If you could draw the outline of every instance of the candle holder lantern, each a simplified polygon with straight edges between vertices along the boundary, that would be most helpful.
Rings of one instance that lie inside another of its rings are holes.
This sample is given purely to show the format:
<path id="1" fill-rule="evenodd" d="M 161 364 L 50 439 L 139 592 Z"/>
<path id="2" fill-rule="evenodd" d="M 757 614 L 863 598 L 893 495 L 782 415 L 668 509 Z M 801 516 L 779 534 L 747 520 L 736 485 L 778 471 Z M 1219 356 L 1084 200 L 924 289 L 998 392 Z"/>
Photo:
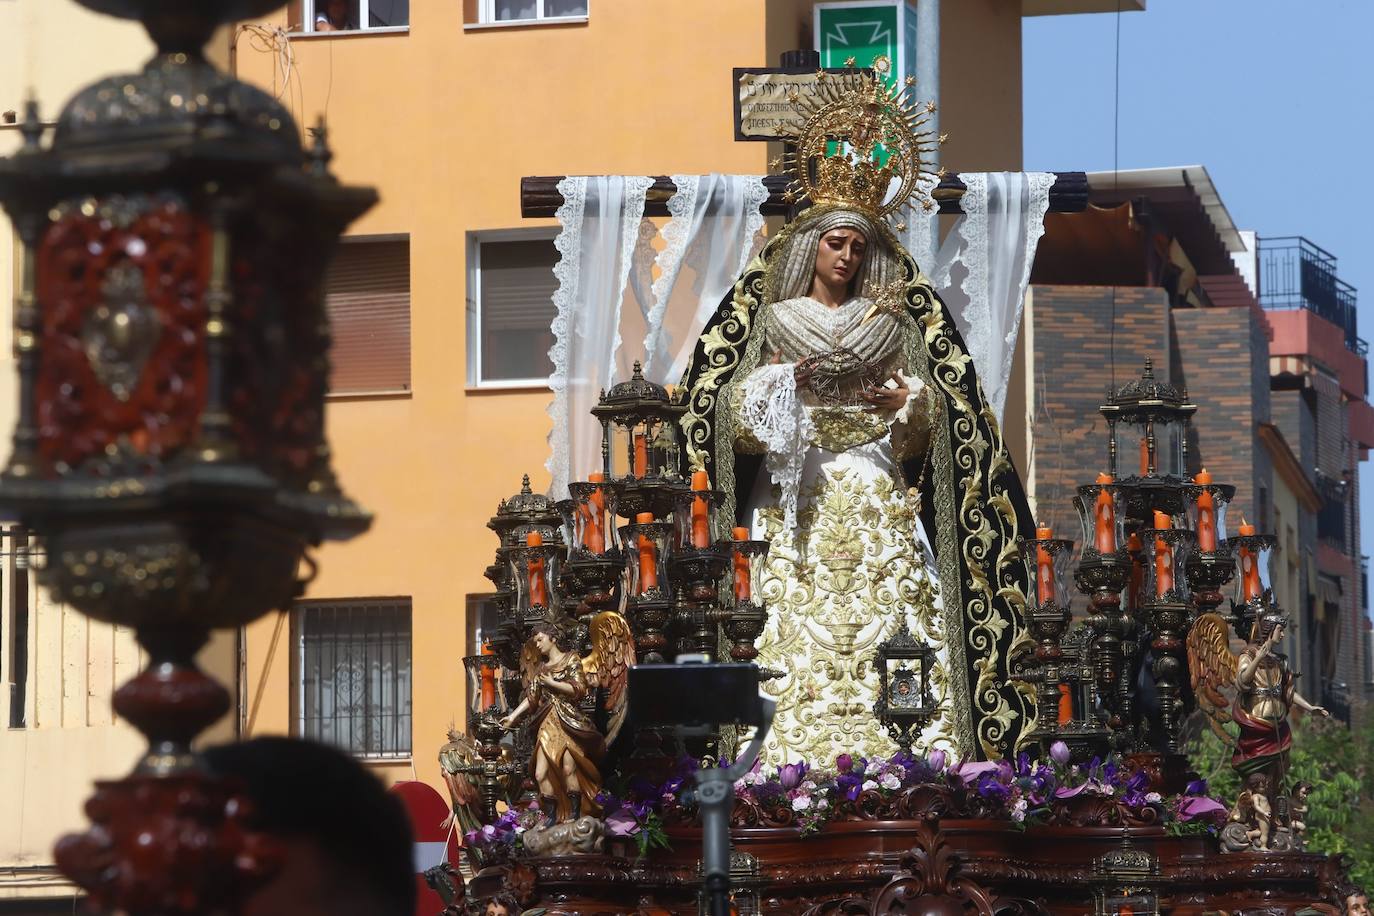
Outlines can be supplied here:
<path id="1" fill-rule="evenodd" d="M 904 623 L 899 631 L 876 647 L 873 664 L 879 676 L 879 692 L 874 708 L 875 714 L 895 742 L 905 751 L 910 753 L 922 730 L 939 710 L 930 688 L 930 675 L 936 653 L 931 647 L 916 640 Z"/>

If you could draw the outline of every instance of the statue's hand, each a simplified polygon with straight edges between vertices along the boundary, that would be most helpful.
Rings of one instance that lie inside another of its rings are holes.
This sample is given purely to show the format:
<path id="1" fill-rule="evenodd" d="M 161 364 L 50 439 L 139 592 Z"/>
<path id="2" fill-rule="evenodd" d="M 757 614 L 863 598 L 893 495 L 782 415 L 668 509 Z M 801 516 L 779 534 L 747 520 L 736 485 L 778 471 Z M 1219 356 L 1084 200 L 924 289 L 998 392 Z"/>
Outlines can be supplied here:
<path id="1" fill-rule="evenodd" d="M 500 724 L 503 729 L 510 730 L 514 727 L 516 720 L 515 716 L 513 713 L 506 716 L 500 720 Z"/>
<path id="2" fill-rule="evenodd" d="M 871 389 L 863 394 L 863 398 L 871 405 L 873 412 L 896 411 L 904 407 L 910 395 L 910 391 L 905 381 L 898 373 L 894 372 L 887 385 Z"/>
<path id="3" fill-rule="evenodd" d="M 1322 706 L 1315 706 L 1317 707 L 1312 707 L 1311 712 L 1315 713 L 1325 718 L 1331 718 L 1331 712 Z"/>

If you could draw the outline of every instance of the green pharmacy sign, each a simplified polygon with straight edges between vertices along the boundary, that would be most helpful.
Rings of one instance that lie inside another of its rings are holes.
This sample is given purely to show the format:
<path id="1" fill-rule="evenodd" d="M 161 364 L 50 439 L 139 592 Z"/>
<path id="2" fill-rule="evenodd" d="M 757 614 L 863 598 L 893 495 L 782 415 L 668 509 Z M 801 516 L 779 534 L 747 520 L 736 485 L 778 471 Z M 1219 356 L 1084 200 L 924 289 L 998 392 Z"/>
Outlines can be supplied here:
<path id="1" fill-rule="evenodd" d="M 843 67 L 851 57 L 859 68 L 869 68 L 876 57 L 885 56 L 893 63 L 888 82 L 895 86 L 903 77 L 915 75 L 916 9 L 903 0 L 866 0 L 866 2 L 822 2 L 814 5 L 814 43 L 820 54 L 822 68 Z"/>

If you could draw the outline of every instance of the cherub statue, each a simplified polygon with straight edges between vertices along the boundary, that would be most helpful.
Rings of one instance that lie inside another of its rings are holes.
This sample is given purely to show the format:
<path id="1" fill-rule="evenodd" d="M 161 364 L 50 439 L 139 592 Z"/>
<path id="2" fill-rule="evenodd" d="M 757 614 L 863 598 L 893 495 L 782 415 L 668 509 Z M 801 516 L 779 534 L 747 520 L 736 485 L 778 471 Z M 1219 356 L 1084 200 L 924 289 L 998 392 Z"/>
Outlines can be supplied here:
<path id="1" fill-rule="evenodd" d="M 1294 787 L 1290 797 L 1288 813 L 1289 826 L 1295 841 L 1301 847 L 1305 840 L 1307 828 L 1307 816 L 1309 809 L 1308 798 L 1314 786 L 1309 782 L 1300 781 Z"/>
<path id="2" fill-rule="evenodd" d="M 1242 824 L 1246 830 L 1246 837 L 1252 846 L 1259 849 L 1268 849 L 1270 844 L 1270 837 L 1273 827 L 1273 808 L 1269 797 L 1270 787 L 1268 778 L 1264 773 L 1256 772 L 1248 777 L 1231 813 L 1230 820 Z"/>
<path id="3" fill-rule="evenodd" d="M 633 638 L 625 618 L 612 610 L 596 614 L 589 624 L 592 652 L 584 658 L 575 651 L 572 641 L 573 625 L 550 622 L 537 623 L 520 656 L 524 695 L 519 705 L 501 721 L 504 728 L 511 728 L 529 711 L 536 716 L 532 770 L 540 795 L 540 806 L 549 825 L 601 814 L 595 800 L 603 782 L 599 767 L 608 744 L 616 738 L 626 714 L 628 669 L 635 661 Z M 595 688 L 607 689 L 606 708 L 611 717 L 606 735 L 602 735 L 582 706 L 582 700 Z"/>
<path id="4" fill-rule="evenodd" d="M 1293 707 L 1323 716 L 1331 715 L 1325 708 L 1313 705 L 1296 691 L 1295 678 L 1284 655 L 1273 650 L 1286 630 L 1287 616 L 1276 609 L 1266 609 L 1251 628 L 1249 643 L 1238 657 L 1230 653 L 1227 621 L 1213 612 L 1199 616 L 1188 634 L 1188 654 L 1192 685 L 1200 707 L 1208 716 L 1215 730 L 1234 745 L 1232 765 L 1243 778 L 1258 771 L 1267 775 L 1271 792 L 1280 791 L 1287 775 L 1291 737 L 1289 714 Z M 1239 729 L 1239 739 L 1233 739 L 1221 726 L 1232 720 Z M 1229 715 L 1225 708 L 1224 690 L 1232 688 L 1236 691 Z"/>

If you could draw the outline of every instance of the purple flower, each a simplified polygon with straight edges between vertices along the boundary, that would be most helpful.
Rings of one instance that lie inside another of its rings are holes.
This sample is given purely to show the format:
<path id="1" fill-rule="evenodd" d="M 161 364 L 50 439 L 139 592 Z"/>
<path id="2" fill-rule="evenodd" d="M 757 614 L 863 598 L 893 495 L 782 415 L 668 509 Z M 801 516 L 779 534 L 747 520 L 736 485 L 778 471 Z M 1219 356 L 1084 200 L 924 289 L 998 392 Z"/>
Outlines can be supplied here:
<path id="1" fill-rule="evenodd" d="M 1049 753 L 1052 760 L 1060 766 L 1067 766 L 1071 758 L 1071 753 L 1069 748 L 1065 742 L 1061 741 L 1056 741 L 1051 745 Z"/>
<path id="2" fill-rule="evenodd" d="M 1029 756 L 1025 751 L 1018 755 L 1016 767 L 1016 775 L 1021 776 L 1029 775 L 1030 771 L 1030 760 Z"/>
<path id="3" fill-rule="evenodd" d="M 1009 787 L 1000 782 L 993 773 L 984 773 L 978 780 L 977 792 L 982 797 L 989 800 L 1004 801 L 1010 793 Z"/>
<path id="4" fill-rule="evenodd" d="M 631 836 L 639 831 L 639 822 L 629 810 L 622 809 L 605 818 L 606 827 L 613 836 Z"/>
<path id="5" fill-rule="evenodd" d="M 837 772 L 842 774 L 849 773 L 853 768 L 854 764 L 854 760 L 852 756 L 848 754 L 840 754 L 836 759 L 836 768 Z"/>
<path id="6" fill-rule="evenodd" d="M 1202 796 L 1207 794 L 1208 790 L 1208 783 L 1206 779 L 1189 781 L 1185 789 L 1185 794 L 1191 796 Z"/>
<path id="7" fill-rule="evenodd" d="M 807 772 L 807 766 L 804 762 L 794 764 L 784 764 L 779 771 L 779 781 L 784 790 L 790 790 L 797 787 Z"/>
<path id="8" fill-rule="evenodd" d="M 858 775 L 851 773 L 845 773 L 838 777 L 836 781 L 837 789 L 843 792 L 844 796 L 851 801 L 856 800 L 862 789 L 862 778 Z"/>
<path id="9" fill-rule="evenodd" d="M 1060 786 L 1054 793 L 1055 797 L 1061 799 L 1073 798 L 1085 791 L 1089 786 L 1090 782 L 1085 782 L 1075 787 Z"/>
<path id="10" fill-rule="evenodd" d="M 935 772 L 940 772 L 945 768 L 947 761 L 947 756 L 944 750 L 936 749 L 928 755 L 927 760 L 929 767 Z"/>
<path id="11" fill-rule="evenodd" d="M 1178 819 L 1184 822 L 1200 818 L 1214 818 L 1227 812 L 1226 806 L 1212 799 L 1199 796 L 1185 796 L 1180 801 L 1178 808 Z"/>
<path id="12" fill-rule="evenodd" d="M 970 762 L 960 763 L 953 771 L 968 785 L 978 782 L 983 775 L 998 772 L 1002 764 L 996 761 Z"/>

